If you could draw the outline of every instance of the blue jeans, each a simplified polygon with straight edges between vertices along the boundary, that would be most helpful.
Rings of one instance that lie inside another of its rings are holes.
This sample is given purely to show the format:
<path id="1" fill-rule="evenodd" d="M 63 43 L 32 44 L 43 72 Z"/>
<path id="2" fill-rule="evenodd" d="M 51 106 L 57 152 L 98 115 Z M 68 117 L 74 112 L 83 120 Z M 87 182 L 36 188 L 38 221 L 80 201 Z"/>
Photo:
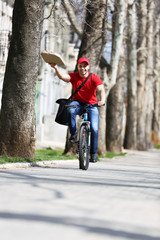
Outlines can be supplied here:
<path id="1" fill-rule="evenodd" d="M 91 153 L 96 153 L 98 149 L 98 137 L 99 119 L 99 115 L 98 108 L 96 107 L 91 107 L 89 108 L 88 109 L 88 120 L 90 121 L 91 125 Z M 70 107 L 68 109 L 68 113 L 70 133 L 72 135 L 76 133 L 77 132 L 76 125 L 76 115 L 81 115 L 83 111 L 83 109 L 79 107 L 74 108 Z M 72 105 L 85 106 L 89 104 L 87 104 L 75 101 L 73 101 L 69 104 Z"/>

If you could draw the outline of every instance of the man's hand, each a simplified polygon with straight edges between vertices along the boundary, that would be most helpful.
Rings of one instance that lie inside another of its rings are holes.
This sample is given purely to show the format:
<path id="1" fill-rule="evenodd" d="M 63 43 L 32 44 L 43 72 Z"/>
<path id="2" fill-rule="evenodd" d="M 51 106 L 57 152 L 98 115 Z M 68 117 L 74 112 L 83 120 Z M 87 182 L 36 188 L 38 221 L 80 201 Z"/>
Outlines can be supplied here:
<path id="1" fill-rule="evenodd" d="M 55 63 L 49 63 L 50 66 L 56 70 L 57 68 L 57 64 Z"/>
<path id="2" fill-rule="evenodd" d="M 102 101 L 98 101 L 98 106 L 100 107 L 105 105 L 106 104 Z"/>

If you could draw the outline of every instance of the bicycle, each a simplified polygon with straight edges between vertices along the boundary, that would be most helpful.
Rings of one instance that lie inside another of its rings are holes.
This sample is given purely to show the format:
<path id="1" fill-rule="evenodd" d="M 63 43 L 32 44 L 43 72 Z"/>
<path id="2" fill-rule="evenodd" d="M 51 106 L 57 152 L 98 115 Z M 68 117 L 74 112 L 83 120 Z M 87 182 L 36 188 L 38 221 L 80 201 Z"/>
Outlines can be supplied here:
<path id="1" fill-rule="evenodd" d="M 92 107 L 98 107 L 98 104 L 93 104 L 85 106 L 73 105 L 67 105 L 67 107 L 79 107 L 83 109 L 83 111 L 81 115 L 80 114 L 80 118 L 82 118 L 82 120 L 80 123 L 79 137 L 79 141 L 77 141 L 78 145 L 78 149 L 77 150 L 79 157 L 79 168 L 83 170 L 87 170 L 89 166 L 90 157 L 90 153 L 91 135 L 91 131 L 90 122 L 88 119 L 88 112 L 87 108 Z"/>

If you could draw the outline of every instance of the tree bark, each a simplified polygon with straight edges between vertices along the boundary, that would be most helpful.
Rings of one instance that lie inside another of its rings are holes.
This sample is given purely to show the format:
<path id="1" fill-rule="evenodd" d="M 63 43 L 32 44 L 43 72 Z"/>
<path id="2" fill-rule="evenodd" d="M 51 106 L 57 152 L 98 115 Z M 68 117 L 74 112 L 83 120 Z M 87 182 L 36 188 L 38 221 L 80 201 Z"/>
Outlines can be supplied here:
<path id="1" fill-rule="evenodd" d="M 138 17 L 138 22 L 139 26 L 138 31 L 138 39 L 137 46 L 138 50 L 137 55 L 137 149 L 140 150 L 145 150 L 146 146 L 145 145 L 145 124 L 146 108 L 145 91 L 146 71 L 146 58 L 147 54 L 146 43 L 146 39 L 147 19 L 147 1 L 145 0 L 139 0 Z"/>
<path id="2" fill-rule="evenodd" d="M 153 79 L 154 81 L 153 74 L 153 69 L 154 71 L 153 62 L 154 64 L 153 55 L 154 50 L 153 45 L 153 28 L 154 10 L 154 1 L 150 0 L 149 0 L 148 5 L 148 17 L 147 36 L 147 46 L 148 50 L 147 59 L 147 74 L 146 78 L 145 91 L 147 103 L 146 120 L 145 136 L 146 142 L 146 149 L 150 148 L 152 147 L 151 142 L 152 120 L 153 118 L 153 108 L 154 104 L 153 99 Z"/>
<path id="3" fill-rule="evenodd" d="M 118 66 L 119 62 L 120 54 L 121 51 L 120 51 L 122 44 L 123 37 L 123 33 L 125 21 L 125 15 L 126 11 L 125 10 L 125 6 L 126 4 L 124 0 L 118 0 L 116 6 L 117 4 L 117 14 L 115 26 L 114 32 L 114 36 L 112 44 L 112 49 L 111 66 L 111 76 L 110 89 L 116 82 L 117 74 L 118 70 Z"/>
<path id="4" fill-rule="evenodd" d="M 124 90 L 122 86 L 124 86 L 123 77 L 120 79 L 118 81 L 110 91 L 107 102 L 107 124 L 106 137 L 107 151 L 113 152 L 116 153 L 120 153 L 122 152 L 123 142 L 123 127 L 124 107 Z"/>
<path id="5" fill-rule="evenodd" d="M 99 108 L 99 131 L 98 148 L 98 154 L 101 155 L 105 155 L 107 150 L 106 147 L 106 115 L 107 104 L 105 104 L 105 106 Z M 103 82 L 103 83 L 105 90 L 106 97 L 106 101 L 107 103 L 108 89 L 107 85 L 108 81 L 108 77 L 106 69 L 106 65 L 102 65 L 101 63 L 101 68 L 99 70 L 98 74 Z M 101 61 L 102 63 L 102 58 Z"/>
<path id="6" fill-rule="evenodd" d="M 152 133 L 152 142 L 156 145 L 160 145 L 160 31 L 159 33 L 160 25 L 160 11 L 156 12 L 156 17 L 155 24 L 156 28 L 155 43 L 155 73 L 154 92 L 154 108 L 153 114 Z M 160 4 L 159 2 L 159 6 L 158 10 L 160 8 Z"/>
<path id="7" fill-rule="evenodd" d="M 124 147 L 128 149 L 136 149 L 136 144 L 137 118 L 137 82 L 136 78 L 137 72 L 137 66 L 136 45 L 136 12 L 135 3 L 133 0 L 133 3 L 129 3 L 128 6 L 128 86 L 127 107 L 127 116 L 126 131 L 124 143 Z"/>
<path id="8" fill-rule="evenodd" d="M 82 40 L 79 52 L 78 58 L 82 57 L 83 56 L 87 57 L 90 61 L 90 71 L 95 73 L 96 74 L 98 72 L 100 60 L 107 40 L 106 37 L 106 21 L 107 1 L 105 0 L 91 0 L 93 1 L 88 1 L 87 7 L 86 18 L 83 33 Z"/>
<path id="9" fill-rule="evenodd" d="M 43 0 L 36 1 L 28 0 L 15 0 L 13 15 L 12 37 L 8 57 L 3 87 L 2 104 L 0 119 L 0 155 L 16 156 L 26 158 L 34 158 L 35 148 L 35 130 L 36 126 L 35 119 L 35 105 L 36 83 L 38 72 L 38 67 L 40 47 L 40 43 L 43 19 L 44 7 L 45 1 Z"/>
<path id="10" fill-rule="evenodd" d="M 119 153 L 122 152 L 123 147 L 124 131 L 125 107 L 124 109 L 124 105 L 125 93 L 124 89 L 126 84 L 125 78 L 126 80 L 126 66 L 125 49 L 126 41 L 124 38 L 123 41 L 121 45 L 119 45 L 119 50 L 118 55 L 120 55 L 120 60 L 119 58 L 115 60 L 112 59 L 112 63 L 116 64 L 117 60 L 119 64 L 117 68 L 117 74 L 115 69 L 112 74 L 113 78 L 113 82 L 115 81 L 114 79 L 116 76 L 116 83 L 113 87 L 109 93 L 107 104 L 107 119 L 106 138 L 107 150 L 111 152 Z M 115 25 L 120 25 L 121 23 L 124 27 L 124 23 L 126 19 L 127 8 L 127 4 L 125 4 L 124 8 L 121 7 L 118 11 L 116 7 L 115 12 L 124 11 L 123 16 L 123 22 L 121 18 L 121 20 L 119 24 L 118 23 Z M 120 34 L 115 35 L 113 30 L 113 38 Z M 124 31 L 120 33 L 124 35 Z M 113 24 L 113 28 L 114 30 L 114 26 Z M 121 38 L 120 41 L 118 42 L 121 42 Z M 118 22 L 119 17 L 117 21 Z M 118 39 L 115 40 L 118 41 Z M 115 21 L 116 22 L 116 18 Z"/>

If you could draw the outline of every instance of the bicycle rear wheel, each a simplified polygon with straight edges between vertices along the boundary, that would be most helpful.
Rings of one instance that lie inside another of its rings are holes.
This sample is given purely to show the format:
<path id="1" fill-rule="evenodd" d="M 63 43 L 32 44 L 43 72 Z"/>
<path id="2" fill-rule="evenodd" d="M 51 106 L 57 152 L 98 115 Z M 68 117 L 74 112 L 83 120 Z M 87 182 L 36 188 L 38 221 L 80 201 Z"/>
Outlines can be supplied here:
<path id="1" fill-rule="evenodd" d="M 79 140 L 79 168 L 83 170 L 87 170 L 89 166 L 90 150 L 90 133 L 89 126 L 87 125 L 82 125 L 80 129 Z"/>

